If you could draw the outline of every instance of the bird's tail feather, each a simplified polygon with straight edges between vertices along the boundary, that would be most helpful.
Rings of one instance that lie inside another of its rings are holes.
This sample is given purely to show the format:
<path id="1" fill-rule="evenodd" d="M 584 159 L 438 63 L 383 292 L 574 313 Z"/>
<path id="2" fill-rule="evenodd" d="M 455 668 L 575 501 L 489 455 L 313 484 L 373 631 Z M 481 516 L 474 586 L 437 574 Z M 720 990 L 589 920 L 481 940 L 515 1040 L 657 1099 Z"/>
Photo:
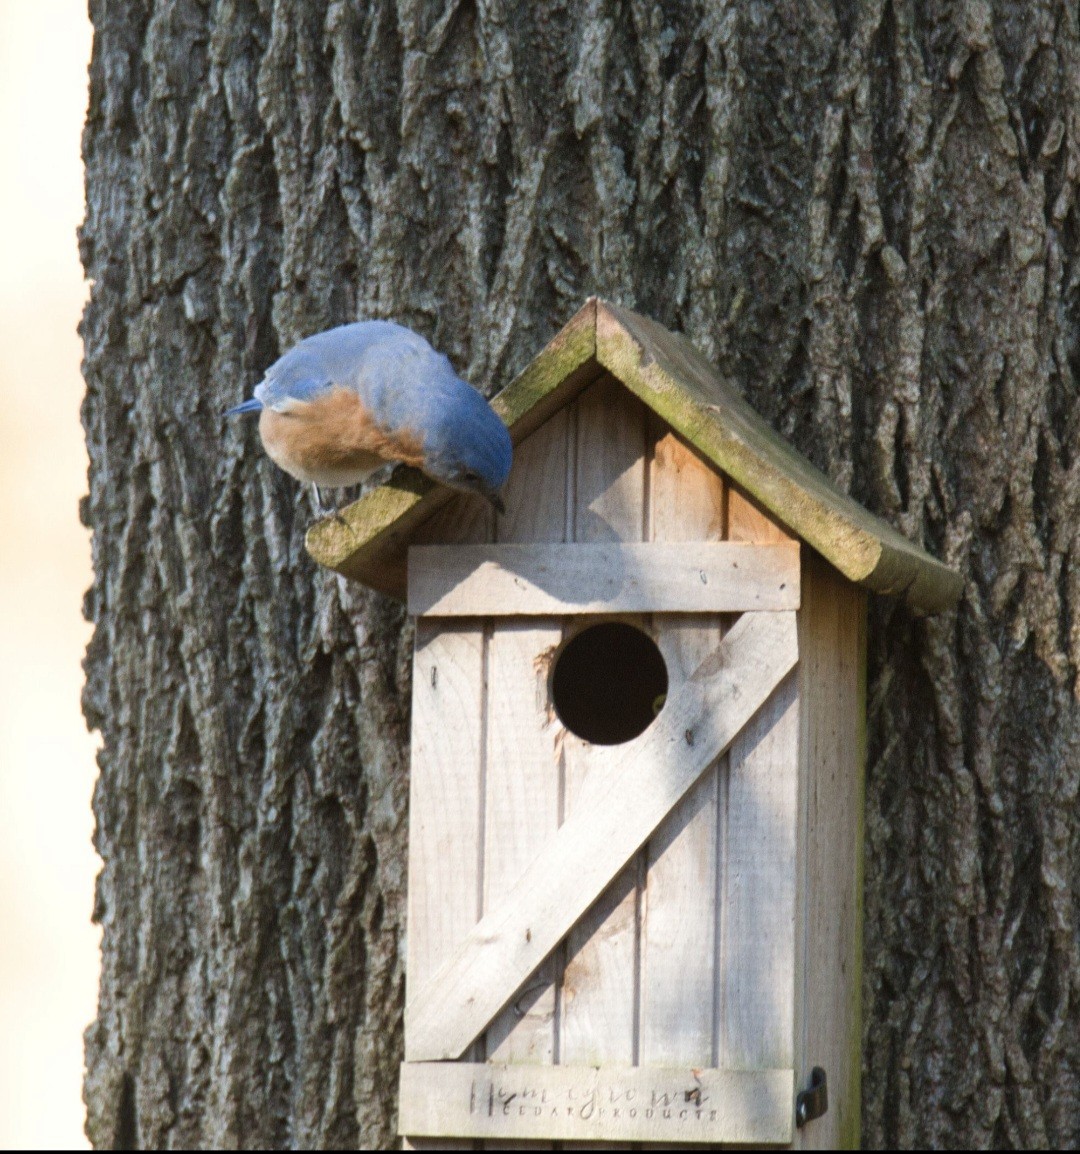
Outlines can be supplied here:
<path id="1" fill-rule="evenodd" d="M 261 411 L 263 407 L 262 403 L 257 397 L 253 397 L 248 400 L 236 406 L 225 411 L 224 415 L 227 416 L 244 413 Z"/>

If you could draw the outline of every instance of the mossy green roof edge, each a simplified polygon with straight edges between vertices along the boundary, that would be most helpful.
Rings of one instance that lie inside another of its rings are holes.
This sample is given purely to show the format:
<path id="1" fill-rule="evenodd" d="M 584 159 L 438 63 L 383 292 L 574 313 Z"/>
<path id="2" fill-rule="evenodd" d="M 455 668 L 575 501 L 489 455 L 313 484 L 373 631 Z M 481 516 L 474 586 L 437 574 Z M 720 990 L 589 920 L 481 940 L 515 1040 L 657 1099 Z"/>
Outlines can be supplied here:
<path id="1" fill-rule="evenodd" d="M 922 612 L 938 612 L 954 605 L 962 593 L 964 579 L 837 489 L 821 471 L 784 441 L 715 370 L 685 337 L 669 332 L 655 322 L 608 302 L 591 298 L 524 371 L 491 402 L 518 443 L 573 397 L 594 370 L 606 369 L 668 423 L 705 458 L 739 484 L 783 524 L 820 553 L 848 579 L 875 592 L 901 597 Z M 307 549 L 318 563 L 397 597 L 404 597 L 406 551 L 410 533 L 453 494 L 402 465 L 385 485 L 366 494 L 335 517 L 320 521 L 307 532 Z"/>

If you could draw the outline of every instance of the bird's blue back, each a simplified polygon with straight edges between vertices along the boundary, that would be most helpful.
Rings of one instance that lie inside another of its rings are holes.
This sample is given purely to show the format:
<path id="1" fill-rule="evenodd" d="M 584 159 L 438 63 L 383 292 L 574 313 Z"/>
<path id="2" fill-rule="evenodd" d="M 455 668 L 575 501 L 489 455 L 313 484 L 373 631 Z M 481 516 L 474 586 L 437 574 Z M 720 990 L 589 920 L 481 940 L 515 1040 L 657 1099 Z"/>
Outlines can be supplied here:
<path id="1" fill-rule="evenodd" d="M 426 352 L 430 357 L 441 359 L 422 338 L 405 327 L 386 321 L 367 321 L 340 326 L 311 336 L 297 344 L 270 367 L 255 392 L 260 401 L 269 408 L 278 409 L 289 407 L 290 402 L 305 402 L 334 387 L 348 387 L 359 393 L 369 405 L 380 390 L 378 380 L 369 372 L 362 371 L 372 350 L 379 344 L 391 344 L 399 357 L 406 357 L 415 364 Z"/>

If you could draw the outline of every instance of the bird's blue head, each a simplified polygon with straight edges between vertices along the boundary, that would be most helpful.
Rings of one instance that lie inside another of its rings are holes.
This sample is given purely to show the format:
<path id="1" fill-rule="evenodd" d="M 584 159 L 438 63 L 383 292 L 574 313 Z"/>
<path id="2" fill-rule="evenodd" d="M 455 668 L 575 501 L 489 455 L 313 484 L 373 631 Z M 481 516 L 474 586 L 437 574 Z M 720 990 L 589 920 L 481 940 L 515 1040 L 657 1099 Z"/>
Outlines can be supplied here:
<path id="1" fill-rule="evenodd" d="M 512 445 L 507 428 L 480 393 L 449 371 L 442 379 L 436 392 L 441 395 L 437 405 L 433 406 L 425 440 L 426 472 L 434 479 L 452 488 L 480 493 L 500 511 L 504 511 L 500 491 L 508 478 L 512 461 Z"/>

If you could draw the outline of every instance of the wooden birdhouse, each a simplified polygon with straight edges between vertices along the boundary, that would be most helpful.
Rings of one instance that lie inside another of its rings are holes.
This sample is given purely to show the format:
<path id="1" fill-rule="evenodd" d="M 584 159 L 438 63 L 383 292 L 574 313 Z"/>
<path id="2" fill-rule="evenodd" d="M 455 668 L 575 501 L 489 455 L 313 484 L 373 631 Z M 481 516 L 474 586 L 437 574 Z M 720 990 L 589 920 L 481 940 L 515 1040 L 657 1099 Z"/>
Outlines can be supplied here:
<path id="1" fill-rule="evenodd" d="M 860 1015 L 866 591 L 895 595 L 928 613 L 954 604 L 962 579 L 856 504 L 771 430 L 685 339 L 628 310 L 592 299 L 494 402 L 517 446 L 503 514 L 401 467 L 389 483 L 310 531 L 308 548 L 323 565 L 406 601 L 416 623 L 412 718 L 405 1052 L 400 1085 L 400 1131 L 414 1147 L 450 1140 L 854 1146 L 859 1144 Z"/>

